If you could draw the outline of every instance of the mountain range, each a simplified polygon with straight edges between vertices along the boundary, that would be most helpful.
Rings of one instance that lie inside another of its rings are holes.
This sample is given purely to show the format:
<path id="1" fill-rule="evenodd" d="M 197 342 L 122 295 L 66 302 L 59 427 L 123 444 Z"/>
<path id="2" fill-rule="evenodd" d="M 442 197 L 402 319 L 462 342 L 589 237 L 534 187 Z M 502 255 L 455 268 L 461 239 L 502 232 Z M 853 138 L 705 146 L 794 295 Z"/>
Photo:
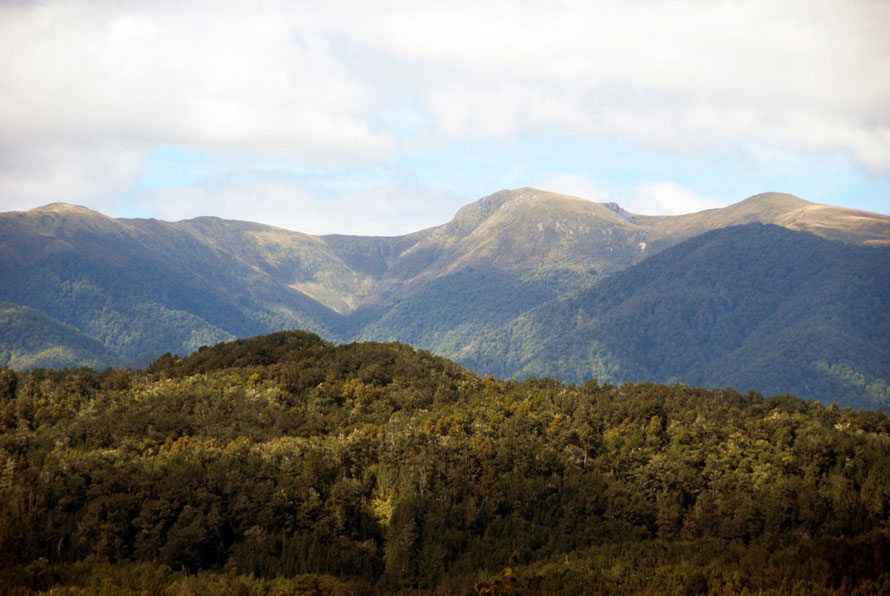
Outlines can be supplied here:
<path id="1" fill-rule="evenodd" d="M 720 209 L 679 216 L 633 215 L 614 203 L 599 203 L 529 188 L 497 192 L 462 208 L 449 223 L 398 237 L 315 236 L 254 223 L 207 217 L 175 222 L 146 219 L 114 219 L 82 207 L 59 203 L 27 211 L 0 213 L 0 364 L 13 367 L 144 366 L 166 352 L 186 354 L 204 345 L 291 328 L 306 328 L 338 343 L 356 340 L 402 341 L 442 354 L 483 373 L 510 377 L 555 376 L 578 383 L 587 379 L 681 382 L 776 393 L 793 392 L 805 397 L 864 407 L 887 407 L 890 399 L 890 216 L 811 203 L 788 194 L 764 193 Z"/>

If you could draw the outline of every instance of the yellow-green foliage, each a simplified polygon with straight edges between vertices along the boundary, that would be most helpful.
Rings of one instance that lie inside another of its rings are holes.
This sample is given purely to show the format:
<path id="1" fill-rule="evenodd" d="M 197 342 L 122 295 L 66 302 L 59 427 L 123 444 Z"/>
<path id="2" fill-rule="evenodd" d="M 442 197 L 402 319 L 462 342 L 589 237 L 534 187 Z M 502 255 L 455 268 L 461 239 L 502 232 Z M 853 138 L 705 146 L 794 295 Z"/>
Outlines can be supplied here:
<path id="1" fill-rule="evenodd" d="M 182 359 L 166 356 L 144 371 L 0 371 L 0 591 L 199 593 L 360 593 L 415 589 L 494 593 L 505 590 L 546 593 L 695 593 L 877 591 L 890 587 L 890 421 L 884 413 L 834 408 L 788 396 L 765 399 L 758 394 L 651 384 L 565 386 L 554 379 L 530 379 L 520 383 L 480 377 L 442 359 L 397 343 L 333 346 L 308 333 L 290 332 L 220 345 Z"/>

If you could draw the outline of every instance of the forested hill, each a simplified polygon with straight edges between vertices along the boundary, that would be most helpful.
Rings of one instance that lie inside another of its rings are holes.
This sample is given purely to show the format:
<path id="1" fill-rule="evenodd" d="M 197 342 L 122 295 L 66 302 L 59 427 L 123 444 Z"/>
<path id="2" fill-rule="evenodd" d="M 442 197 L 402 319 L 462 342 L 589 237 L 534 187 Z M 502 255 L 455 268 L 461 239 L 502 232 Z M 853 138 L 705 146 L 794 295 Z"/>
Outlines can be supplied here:
<path id="1" fill-rule="evenodd" d="M 852 593 L 881 593 L 890 590 L 890 420 L 883 412 L 842 410 L 791 397 L 640 383 L 617 386 L 593 381 L 569 387 L 549 378 L 508 381 L 480 377 L 451 362 L 401 344 L 332 345 L 307 332 L 284 332 L 203 349 L 188 357 L 164 356 L 145 370 L 0 371 L 0 593 L 59 590 L 77 594 L 119 591 L 158 593 L 390 593 L 403 589 L 464 593 Z"/>
<path id="2" fill-rule="evenodd" d="M 685 382 L 705 386 L 730 386 L 743 391 L 753 389 L 768 394 L 789 392 L 824 401 L 863 407 L 890 407 L 890 247 L 851 246 L 771 225 L 752 224 L 708 232 L 668 249 L 581 292 L 546 303 L 474 338 L 478 350 L 459 359 L 467 366 L 505 376 L 553 376 L 580 383 L 592 377 L 613 381 Z"/>

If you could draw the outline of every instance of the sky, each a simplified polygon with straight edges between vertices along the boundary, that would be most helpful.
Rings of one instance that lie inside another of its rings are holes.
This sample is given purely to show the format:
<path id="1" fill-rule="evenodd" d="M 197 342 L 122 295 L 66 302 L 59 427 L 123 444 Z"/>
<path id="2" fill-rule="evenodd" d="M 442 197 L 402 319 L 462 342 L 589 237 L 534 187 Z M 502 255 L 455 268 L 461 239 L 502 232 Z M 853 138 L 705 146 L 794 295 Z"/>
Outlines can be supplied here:
<path id="1" fill-rule="evenodd" d="M 0 4 L 0 211 L 24 210 L 59 201 L 83 205 L 114 217 L 153 217 L 172 221 L 203 215 L 262 222 L 302 232 L 394 235 L 444 223 L 463 205 L 502 189 L 530 186 L 602 202 L 614 201 L 635 214 L 681 214 L 730 204 L 764 191 L 788 192 L 811 201 L 890 214 L 890 3 L 885 0 L 680 0 L 400 2 L 198 1 L 8 0 Z"/>

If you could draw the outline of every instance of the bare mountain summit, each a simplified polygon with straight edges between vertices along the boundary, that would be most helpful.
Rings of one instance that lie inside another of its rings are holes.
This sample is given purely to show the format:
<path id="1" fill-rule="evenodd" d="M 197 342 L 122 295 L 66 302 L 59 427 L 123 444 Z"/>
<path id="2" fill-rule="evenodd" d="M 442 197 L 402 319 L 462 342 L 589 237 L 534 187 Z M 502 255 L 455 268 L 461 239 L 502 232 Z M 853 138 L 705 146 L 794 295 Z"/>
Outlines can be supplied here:
<path id="1" fill-rule="evenodd" d="M 881 245 L 890 244 L 890 216 L 874 213 L 813 203 L 788 194 L 770 192 L 756 195 L 724 208 L 708 210 L 697 213 L 668 217 L 654 224 L 651 242 L 656 246 L 668 246 L 714 229 L 751 223 L 775 224 L 795 231 L 806 231 L 827 239 L 863 245 Z"/>

